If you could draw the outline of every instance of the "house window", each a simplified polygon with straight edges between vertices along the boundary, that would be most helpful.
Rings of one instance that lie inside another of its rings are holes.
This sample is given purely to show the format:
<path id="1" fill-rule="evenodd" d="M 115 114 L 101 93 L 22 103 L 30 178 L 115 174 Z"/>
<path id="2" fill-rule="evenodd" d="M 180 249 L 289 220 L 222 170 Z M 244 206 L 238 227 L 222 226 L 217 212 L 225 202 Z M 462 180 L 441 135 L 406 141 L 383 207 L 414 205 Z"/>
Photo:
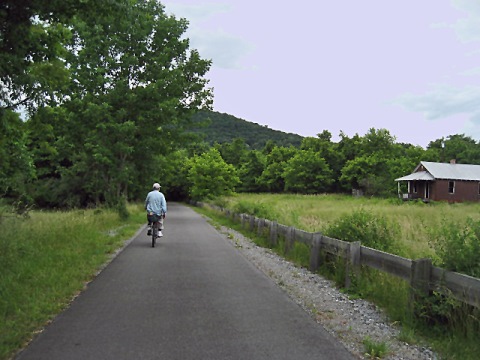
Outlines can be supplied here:
<path id="1" fill-rule="evenodd" d="M 413 181 L 413 193 L 417 193 L 417 182 L 415 181 Z"/>
<path id="2" fill-rule="evenodd" d="M 455 181 L 449 181 L 448 184 L 448 191 L 450 194 L 454 194 L 455 188 Z"/>

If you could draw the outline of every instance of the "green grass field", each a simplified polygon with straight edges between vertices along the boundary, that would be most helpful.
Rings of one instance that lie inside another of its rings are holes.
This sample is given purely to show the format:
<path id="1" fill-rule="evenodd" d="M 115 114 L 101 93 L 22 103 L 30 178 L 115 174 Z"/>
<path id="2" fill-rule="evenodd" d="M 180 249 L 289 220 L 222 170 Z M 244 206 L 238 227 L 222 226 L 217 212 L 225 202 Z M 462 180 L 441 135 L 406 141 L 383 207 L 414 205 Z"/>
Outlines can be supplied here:
<path id="1" fill-rule="evenodd" d="M 344 195 L 302 195 L 280 194 L 239 194 L 234 196 L 224 197 L 217 200 L 216 204 L 241 212 L 249 213 L 259 217 L 275 220 L 282 224 L 311 232 L 323 231 L 330 224 L 355 210 L 362 209 L 386 218 L 398 224 L 401 232 L 398 242 L 403 251 L 401 255 L 412 259 L 435 256 L 433 250 L 429 244 L 428 230 L 437 228 L 446 219 L 462 225 L 467 217 L 471 217 L 476 220 L 480 220 L 480 203 L 451 204 L 445 203 L 434 203 L 426 204 L 419 202 L 405 202 L 395 199 L 385 199 L 362 197 L 355 197 Z"/>
<path id="2" fill-rule="evenodd" d="M 126 220 L 121 219 L 114 210 L 89 210 L 62 212 L 49 212 L 35 211 L 30 213 L 28 218 L 19 217 L 3 213 L 0 220 L 0 359 L 7 359 L 17 350 L 27 343 L 35 332 L 39 331 L 72 301 L 75 295 L 82 291 L 87 283 L 91 280 L 116 249 L 122 246 L 145 222 L 143 207 L 132 205 L 128 207 L 131 216 Z"/>

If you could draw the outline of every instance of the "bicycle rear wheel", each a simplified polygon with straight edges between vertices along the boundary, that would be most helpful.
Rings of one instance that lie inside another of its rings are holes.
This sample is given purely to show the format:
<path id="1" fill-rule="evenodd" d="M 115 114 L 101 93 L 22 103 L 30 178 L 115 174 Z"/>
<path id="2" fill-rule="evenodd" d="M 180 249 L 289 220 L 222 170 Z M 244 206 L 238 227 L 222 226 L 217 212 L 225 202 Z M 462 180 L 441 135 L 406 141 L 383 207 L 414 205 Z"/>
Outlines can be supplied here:
<path id="1" fill-rule="evenodd" d="M 155 247 L 157 235 L 158 235 L 158 222 L 154 222 L 152 228 L 152 247 Z"/>

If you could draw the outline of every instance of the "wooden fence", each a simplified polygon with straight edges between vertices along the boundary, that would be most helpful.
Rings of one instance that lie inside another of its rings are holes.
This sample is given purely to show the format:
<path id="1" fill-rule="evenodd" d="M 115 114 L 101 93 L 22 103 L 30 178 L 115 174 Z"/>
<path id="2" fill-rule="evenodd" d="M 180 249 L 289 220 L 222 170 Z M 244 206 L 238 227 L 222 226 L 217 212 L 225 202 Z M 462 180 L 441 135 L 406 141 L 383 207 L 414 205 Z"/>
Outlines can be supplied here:
<path id="1" fill-rule="evenodd" d="M 338 256 L 346 260 L 346 276 L 345 283 L 347 288 L 350 287 L 352 275 L 360 276 L 360 266 L 367 266 L 403 279 L 410 284 L 411 292 L 410 300 L 414 302 L 417 296 L 428 295 L 432 290 L 452 296 L 458 300 L 475 307 L 480 308 L 480 279 L 449 271 L 433 266 L 429 258 L 412 260 L 363 246 L 358 242 L 349 242 L 327 237 L 318 232 L 312 233 L 287 226 L 265 219 L 257 218 L 251 215 L 233 213 L 229 210 L 208 204 L 200 203 L 193 204 L 200 207 L 207 206 L 223 213 L 253 231 L 266 236 L 272 246 L 276 245 L 280 239 L 284 239 L 286 252 L 293 248 L 295 242 L 303 243 L 310 248 L 310 259 L 309 270 L 316 271 L 322 264 L 325 253 Z"/>

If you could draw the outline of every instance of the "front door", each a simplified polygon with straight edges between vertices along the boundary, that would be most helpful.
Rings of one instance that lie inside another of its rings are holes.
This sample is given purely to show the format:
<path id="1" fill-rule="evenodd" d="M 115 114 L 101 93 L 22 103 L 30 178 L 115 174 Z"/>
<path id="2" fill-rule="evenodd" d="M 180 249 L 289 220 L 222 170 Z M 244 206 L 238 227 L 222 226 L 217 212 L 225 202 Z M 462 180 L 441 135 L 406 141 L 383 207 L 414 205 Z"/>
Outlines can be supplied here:
<path id="1" fill-rule="evenodd" d="M 430 184 L 431 183 L 427 182 L 425 184 L 425 199 L 429 199 L 430 191 Z"/>

